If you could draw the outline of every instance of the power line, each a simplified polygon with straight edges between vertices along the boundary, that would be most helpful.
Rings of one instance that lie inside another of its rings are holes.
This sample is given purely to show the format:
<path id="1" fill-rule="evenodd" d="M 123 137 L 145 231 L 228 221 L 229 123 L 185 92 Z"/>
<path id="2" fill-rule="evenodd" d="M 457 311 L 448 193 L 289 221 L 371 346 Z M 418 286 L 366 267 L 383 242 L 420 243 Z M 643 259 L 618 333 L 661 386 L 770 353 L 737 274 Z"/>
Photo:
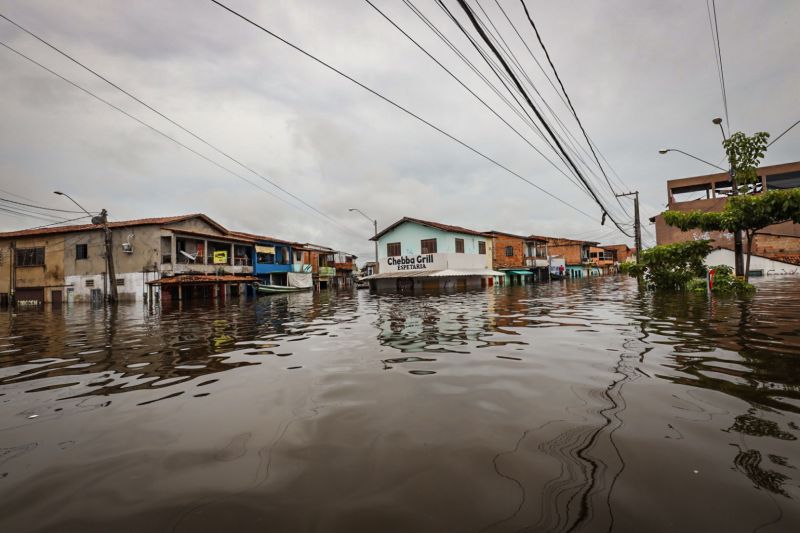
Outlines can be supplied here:
<path id="1" fill-rule="evenodd" d="M 0 40 L 0 45 L 12 52 L 27 60 L 60 79 L 110 107 L 161 136 L 171 141 L 226 172 L 236 177 L 263 192 L 268 194 L 294 208 L 299 209 L 299 207 L 289 202 L 285 199 L 249 180 L 240 174 L 224 166 L 162 131 L 138 118 L 130 113 L 79 85 L 12 47 Z M 339 228 L 352 234 L 356 235 L 353 231 L 341 225 L 334 222 Z"/>
<path id="2" fill-rule="evenodd" d="M 767 147 L 771 146 L 773 144 L 787 133 L 792 129 L 799 124 L 800 124 L 800 120 L 799 120 L 790 126 L 774 139 L 767 145 Z"/>
<path id="3" fill-rule="evenodd" d="M 364 0 L 399 31 L 448 74 L 499 119 L 540 155 L 558 171 L 570 180 L 569 176 L 540 150 L 535 146 L 482 98 L 478 95 L 450 70 L 435 57 L 416 40 L 369 0 Z"/>
<path id="4" fill-rule="evenodd" d="M 564 155 L 568 162 L 580 179 L 586 183 L 588 188 L 588 183 L 586 179 L 566 152 L 561 144 L 556 137 L 548 123 L 544 119 L 539 111 L 535 106 L 528 95 L 524 90 L 516 77 L 510 69 L 507 63 L 498 52 L 496 48 L 487 37 L 485 33 L 476 20 L 472 11 L 464 0 L 458 0 L 458 2 L 469 18 L 476 30 L 497 57 L 526 101 L 549 134 L 553 139 L 559 149 Z M 590 191 L 598 204 L 607 214 L 607 210 L 594 192 L 590 187 Z M 624 233 L 619 223 L 609 214 L 611 221 Z"/>
<path id="5" fill-rule="evenodd" d="M 4 15 L 0 13 L 0 18 L 4 19 L 18 28 L 97 77 L 177 127 L 220 154 L 273 186 L 329 220 L 335 223 L 337 222 L 326 214 L 311 205 L 265 176 L 240 161 L 193 132 L 179 123 L 153 107 L 112 81 L 44 39 Z"/>
<path id="6" fill-rule="evenodd" d="M 79 217 L 72 219 L 65 220 L 60 222 L 56 222 L 51 224 L 47 224 L 40 226 L 35 227 L 33 228 L 29 228 L 26 230 L 21 230 L 23 231 L 34 230 L 66 223 L 81 220 L 86 218 L 90 218 L 87 216 L 82 216 L 84 217 Z"/>
<path id="7" fill-rule="evenodd" d="M 44 210 L 51 211 L 69 213 L 81 213 L 84 211 L 67 210 L 47 207 L 30 204 L 15 201 L 3 198 L 0 198 L 0 201 L 6 202 L 28 207 Z"/>
<path id="8" fill-rule="evenodd" d="M 720 44 L 718 23 L 716 11 L 715 0 L 706 0 L 708 16 L 712 39 L 712 44 L 714 48 L 716 64 L 720 86 L 728 136 L 730 136 L 730 128 L 727 98 Z M 713 11 L 713 20 L 712 17 L 712 9 Z"/>
<path id="9" fill-rule="evenodd" d="M 506 171 L 570 208 L 590 218 L 595 218 L 563 200 L 492 158 L 418 115 L 340 70 L 280 36 L 217 0 L 210 1 L 246 22 L 266 33 L 311 59 L 352 82 L 398 109 L 415 118 L 476 154 Z"/>
<path id="10" fill-rule="evenodd" d="M 531 16 L 524 0 L 520 0 L 527 18 L 535 33 L 537 39 L 553 72 L 566 99 L 568 105 L 579 127 L 602 174 L 612 193 L 615 194 L 613 187 L 597 155 L 585 129 L 569 96 L 561 79 L 537 28 Z M 615 198 L 617 202 L 624 211 L 624 208 L 619 198 Z"/>

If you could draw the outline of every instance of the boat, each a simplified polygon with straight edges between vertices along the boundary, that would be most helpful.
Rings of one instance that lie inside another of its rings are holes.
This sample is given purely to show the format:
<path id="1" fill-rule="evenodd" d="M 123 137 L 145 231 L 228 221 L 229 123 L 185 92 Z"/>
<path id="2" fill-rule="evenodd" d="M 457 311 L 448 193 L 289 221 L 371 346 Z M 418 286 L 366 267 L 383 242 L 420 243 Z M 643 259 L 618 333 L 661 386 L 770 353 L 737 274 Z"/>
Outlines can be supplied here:
<path id="1" fill-rule="evenodd" d="M 259 284 L 255 284 L 255 287 L 258 293 L 265 294 L 288 293 L 299 292 L 310 289 L 298 287 L 277 285 Z"/>

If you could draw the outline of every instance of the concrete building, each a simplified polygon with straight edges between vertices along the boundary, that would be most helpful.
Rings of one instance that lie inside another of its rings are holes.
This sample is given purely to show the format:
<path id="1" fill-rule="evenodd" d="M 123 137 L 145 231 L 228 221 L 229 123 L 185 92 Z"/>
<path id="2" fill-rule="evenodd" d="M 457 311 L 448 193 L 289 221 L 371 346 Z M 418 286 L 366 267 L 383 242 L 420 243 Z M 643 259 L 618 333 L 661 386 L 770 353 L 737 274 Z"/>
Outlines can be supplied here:
<path id="1" fill-rule="evenodd" d="M 722 172 L 713 174 L 671 180 L 667 181 L 667 209 L 677 211 L 694 211 L 717 212 L 723 210 L 732 192 L 732 185 L 728 174 Z M 757 268 L 751 263 L 751 271 L 755 274 L 765 274 L 772 270 L 791 270 L 794 263 L 800 260 L 800 225 L 788 222 L 767 227 L 755 237 L 753 247 L 754 260 L 757 257 L 782 263 L 779 269 L 771 268 L 765 262 L 765 268 Z M 734 250 L 734 234 L 726 232 L 705 232 L 698 230 L 682 231 L 665 223 L 662 213 L 649 219 L 655 223 L 657 244 L 661 245 L 690 240 L 711 239 L 714 249 Z M 749 191 L 755 194 L 770 190 L 795 188 L 800 187 L 800 162 L 759 167 L 758 172 L 759 180 Z M 718 254 L 718 258 L 728 258 L 728 254 Z M 733 260 L 728 265 L 734 267 Z"/>
<path id="2" fill-rule="evenodd" d="M 225 228 L 203 214 L 109 222 L 116 279 L 106 280 L 104 233 L 98 225 L 73 225 L 0 233 L 0 298 L 5 301 L 55 302 L 100 302 L 109 289 L 109 283 L 115 283 L 120 301 L 141 301 L 161 297 L 161 279 L 173 278 L 163 296 L 180 299 L 191 294 L 195 287 L 205 287 L 215 281 L 218 285 L 200 292 L 222 291 L 221 296 L 238 294 L 245 283 L 252 280 L 251 242 L 231 235 Z M 219 275 L 233 276 L 224 280 L 214 277 Z"/>
<path id="3" fill-rule="evenodd" d="M 492 270 L 492 238 L 485 233 L 461 227 L 404 217 L 377 234 L 372 240 L 378 240 L 379 273 L 368 277 L 371 286 L 379 290 L 416 290 L 423 289 L 483 287 L 493 285 L 495 277 L 506 274 Z"/>

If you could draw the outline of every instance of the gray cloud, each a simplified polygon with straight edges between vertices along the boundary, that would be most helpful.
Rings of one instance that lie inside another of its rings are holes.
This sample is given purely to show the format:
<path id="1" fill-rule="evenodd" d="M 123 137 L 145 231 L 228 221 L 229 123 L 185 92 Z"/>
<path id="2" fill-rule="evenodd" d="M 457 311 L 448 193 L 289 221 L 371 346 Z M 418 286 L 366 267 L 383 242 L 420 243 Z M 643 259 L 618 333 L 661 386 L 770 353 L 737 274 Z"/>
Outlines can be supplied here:
<path id="1" fill-rule="evenodd" d="M 271 197 L 144 128 L 5 50 L 0 50 L 0 167 L 2 188 L 60 207 L 51 190 L 63 187 L 90 208 L 106 207 L 118 219 L 201 211 L 232 228 L 324 243 L 370 258 L 370 224 L 346 210 L 357 206 L 385 225 L 406 214 L 477 228 L 631 241 L 599 225 L 599 209 L 362 1 L 264 2 L 229 0 L 237 8 L 470 143 L 593 217 L 585 218 L 208 2 L 112 2 L 0 1 L 1 11 L 69 52 L 337 220 L 340 227 Z M 722 158 L 719 135 L 709 121 L 722 112 L 706 12 L 703 2 L 616 2 L 570 4 L 530 2 L 533 14 L 586 128 L 628 186 L 641 191 L 644 219 L 663 209 L 666 179 L 705 173 L 707 168 L 689 159 L 656 154 L 661 146 L 681 148 L 716 162 Z M 732 130 L 780 132 L 800 116 L 800 77 L 792 57 L 800 46 L 800 6 L 795 2 L 738 2 L 718 5 Z M 266 184 L 0 20 L 0 39 L 266 188 Z M 543 150 L 545 146 L 399 2 L 379 2 L 389 14 Z M 566 121 L 568 114 L 492 2 L 481 0 L 540 90 Z M 800 130 L 792 132 L 769 150 L 767 164 L 799 159 Z M 432 2 L 416 2 L 478 65 L 469 45 Z M 544 61 L 518 2 L 501 2 L 540 59 Z M 0 229 L 34 226 L 40 222 L 2 216 Z"/>

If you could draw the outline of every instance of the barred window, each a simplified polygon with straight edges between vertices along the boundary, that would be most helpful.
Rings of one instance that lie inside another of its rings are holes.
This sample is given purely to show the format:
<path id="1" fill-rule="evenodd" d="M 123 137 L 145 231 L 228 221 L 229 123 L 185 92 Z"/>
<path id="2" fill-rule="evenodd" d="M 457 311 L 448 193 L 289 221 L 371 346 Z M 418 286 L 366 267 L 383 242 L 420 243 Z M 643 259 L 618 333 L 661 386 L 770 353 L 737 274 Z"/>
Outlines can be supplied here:
<path id="1" fill-rule="evenodd" d="M 88 287 L 94 287 L 94 280 L 92 279 L 86 279 L 85 282 L 85 286 Z"/>
<path id="2" fill-rule="evenodd" d="M 387 256 L 392 257 L 401 256 L 401 245 L 400 241 L 395 243 L 387 243 Z"/>
<path id="3" fill-rule="evenodd" d="M 124 286 L 125 284 L 125 279 L 123 278 L 117 278 L 116 281 L 116 285 L 119 286 Z"/>
<path id="4" fill-rule="evenodd" d="M 486 253 L 486 243 L 483 241 L 479 241 L 478 244 L 478 253 L 482 255 L 485 255 Z"/>
<path id="5" fill-rule="evenodd" d="M 505 249 L 505 256 L 508 257 L 513 257 L 514 255 L 514 250 L 513 246 L 506 246 Z"/>
<path id="6" fill-rule="evenodd" d="M 16 250 L 16 266 L 20 267 L 35 266 L 43 266 L 45 260 L 44 247 L 37 247 L 35 248 L 21 248 Z"/>
<path id="7" fill-rule="evenodd" d="M 464 253 L 464 239 L 460 238 L 456 238 L 455 241 L 455 252 L 458 253 Z"/>
<path id="8" fill-rule="evenodd" d="M 88 244 L 77 244 L 76 247 L 76 259 L 78 260 L 87 259 L 88 257 Z"/>

